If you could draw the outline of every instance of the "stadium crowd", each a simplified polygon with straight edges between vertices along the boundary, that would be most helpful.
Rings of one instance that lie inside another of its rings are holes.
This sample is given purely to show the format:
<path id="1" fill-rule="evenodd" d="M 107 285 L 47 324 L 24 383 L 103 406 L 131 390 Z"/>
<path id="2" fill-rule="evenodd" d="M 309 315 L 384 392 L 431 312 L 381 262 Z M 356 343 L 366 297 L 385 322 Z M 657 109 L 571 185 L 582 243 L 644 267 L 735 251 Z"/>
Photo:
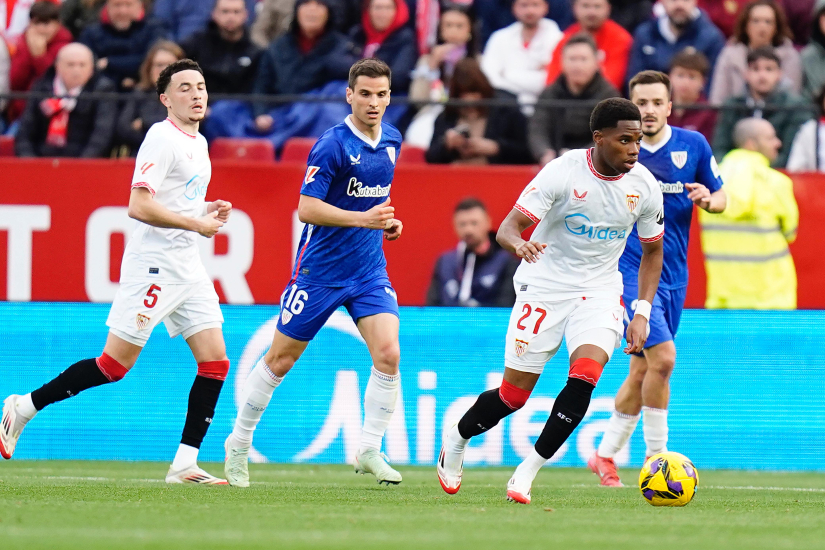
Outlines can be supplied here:
<path id="1" fill-rule="evenodd" d="M 301 101 L 302 96 L 342 96 L 348 68 L 357 59 L 377 56 L 392 67 L 394 103 L 386 118 L 404 132 L 407 145 L 426 150 L 427 162 L 466 164 L 544 164 L 569 149 L 590 144 L 587 118 L 593 105 L 603 98 L 624 95 L 629 78 L 643 69 L 666 71 L 672 79 L 674 108 L 669 123 L 705 134 L 719 160 L 733 148 L 736 121 L 755 116 L 770 121 L 783 145 L 772 166 L 793 171 L 825 170 L 825 150 L 819 138 L 825 85 L 825 0 L 667 0 L 651 1 L 593 0 L 275 0 L 0 0 L 0 130 L 14 138 L 17 156 L 132 156 L 149 126 L 165 116 L 152 91 L 157 76 L 164 66 L 185 55 L 201 63 L 211 93 L 235 96 L 212 102 L 203 131 L 207 138 L 234 137 L 268 139 L 278 151 L 291 137 L 314 137 L 346 116 L 346 104 Z M 40 92 L 27 99 L 9 99 L 8 92 Z M 446 103 L 450 100 L 499 100 L 475 105 Z M 88 98 L 93 91 L 115 93 Z M 254 93 L 248 102 L 237 96 Z"/>

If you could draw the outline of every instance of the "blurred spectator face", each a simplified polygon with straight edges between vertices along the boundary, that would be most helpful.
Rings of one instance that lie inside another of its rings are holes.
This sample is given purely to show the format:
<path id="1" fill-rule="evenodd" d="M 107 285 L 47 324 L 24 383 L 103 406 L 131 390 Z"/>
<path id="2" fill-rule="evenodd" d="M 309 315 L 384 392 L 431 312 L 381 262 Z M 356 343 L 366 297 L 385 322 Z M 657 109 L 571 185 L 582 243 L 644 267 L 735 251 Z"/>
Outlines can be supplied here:
<path id="1" fill-rule="evenodd" d="M 390 102 L 390 92 L 389 81 L 387 77 L 369 77 L 361 75 L 357 77 L 353 89 L 347 88 L 347 101 L 352 107 L 353 115 L 364 124 L 369 127 L 375 127 L 380 123 L 386 109 Z"/>
<path id="2" fill-rule="evenodd" d="M 60 20 L 31 20 L 30 25 L 30 30 L 44 38 L 46 42 L 50 41 L 57 33 L 60 28 Z"/>
<path id="3" fill-rule="evenodd" d="M 754 48 L 771 45 L 772 38 L 776 32 L 776 16 L 773 9 L 769 6 L 764 6 L 760 5 L 751 9 L 746 25 L 746 31 L 749 41 L 749 47 Z"/>
<path id="4" fill-rule="evenodd" d="M 597 55 L 589 45 L 578 43 L 564 47 L 562 54 L 562 71 L 567 81 L 568 85 L 572 85 L 578 87 L 584 87 L 592 81 L 599 69 L 599 65 Z"/>
<path id="5" fill-rule="evenodd" d="M 201 121 L 205 117 L 208 97 L 204 77 L 196 70 L 185 70 L 173 74 L 170 82 L 165 92 L 161 97 L 162 102 L 178 119 L 193 122 Z"/>
<path id="6" fill-rule="evenodd" d="M 106 4 L 106 8 L 112 25 L 118 30 L 127 30 L 133 22 L 140 19 L 143 6 L 141 0 L 108 0 Z"/>
<path id="7" fill-rule="evenodd" d="M 248 15 L 244 0 L 218 0 L 212 13 L 212 19 L 220 29 L 228 33 L 233 33 L 237 32 L 243 28 L 247 21 Z"/>
<path id="8" fill-rule="evenodd" d="M 71 89 L 84 86 L 91 78 L 94 71 L 93 54 L 87 47 L 77 43 L 73 43 L 63 47 L 59 52 L 55 64 L 56 74 L 68 89 Z"/>
<path id="9" fill-rule="evenodd" d="M 546 0 L 515 0 L 513 7 L 513 11 L 514 17 L 526 27 L 533 28 L 537 26 L 542 18 L 547 15 L 549 8 Z"/>
<path id="10" fill-rule="evenodd" d="M 466 119 L 476 119 L 482 117 L 482 110 L 477 107 L 460 107 L 460 117 Z M 459 99 L 466 101 L 479 101 L 485 98 L 481 92 L 468 92 L 460 94 Z"/>
<path id="11" fill-rule="evenodd" d="M 745 79 L 751 91 L 760 96 L 766 96 L 773 92 L 781 78 L 781 71 L 779 66 L 775 61 L 768 59 L 759 59 L 749 64 L 745 73 Z"/>
<path id="12" fill-rule="evenodd" d="M 775 130 L 772 124 L 765 120 L 761 120 L 757 136 L 753 139 L 755 150 L 762 154 L 773 163 L 777 157 L 782 144 L 781 140 L 776 135 Z"/>
<path id="13" fill-rule="evenodd" d="M 674 102 L 678 104 L 687 104 L 697 102 L 705 85 L 705 79 L 700 71 L 676 66 L 670 71 L 669 76 L 671 82 Z"/>
<path id="14" fill-rule="evenodd" d="M 299 28 L 305 35 L 314 36 L 321 34 L 326 26 L 329 15 L 328 8 L 324 4 L 314 1 L 310 1 L 300 5 L 297 11 L 297 19 Z"/>
<path id="15" fill-rule="evenodd" d="M 372 25 L 375 30 L 380 32 L 390 27 L 396 17 L 397 8 L 394 0 L 371 0 L 369 7 L 369 18 Z"/>
<path id="16" fill-rule="evenodd" d="M 469 250 L 475 250 L 489 240 L 489 233 L 491 229 L 491 221 L 489 215 L 481 208 L 477 207 L 455 212 L 453 220 L 455 232 L 459 239 L 464 242 Z"/>
<path id="17" fill-rule="evenodd" d="M 584 29 L 593 32 L 599 29 L 605 22 L 610 17 L 611 7 L 608 0 L 575 0 L 573 7 L 574 16 Z"/>
<path id="18" fill-rule="evenodd" d="M 660 0 L 670 21 L 676 28 L 682 28 L 688 25 L 692 20 L 693 14 L 697 6 L 697 0 Z"/>
<path id="19" fill-rule="evenodd" d="M 454 10 L 442 14 L 440 24 L 440 34 L 445 43 L 460 45 L 465 45 L 471 40 L 471 23 L 468 17 L 464 13 Z"/>
<path id="20" fill-rule="evenodd" d="M 151 64 L 150 71 L 151 80 L 153 84 L 156 84 L 161 72 L 167 67 L 179 59 L 174 53 L 164 50 L 158 50 L 155 54 Z"/>
<path id="21" fill-rule="evenodd" d="M 639 84 L 633 87 L 630 96 L 631 101 L 639 108 L 642 118 L 642 133 L 646 136 L 654 136 L 660 132 L 666 123 L 671 111 L 671 105 L 667 87 L 662 83 L 655 83 L 651 84 Z"/>

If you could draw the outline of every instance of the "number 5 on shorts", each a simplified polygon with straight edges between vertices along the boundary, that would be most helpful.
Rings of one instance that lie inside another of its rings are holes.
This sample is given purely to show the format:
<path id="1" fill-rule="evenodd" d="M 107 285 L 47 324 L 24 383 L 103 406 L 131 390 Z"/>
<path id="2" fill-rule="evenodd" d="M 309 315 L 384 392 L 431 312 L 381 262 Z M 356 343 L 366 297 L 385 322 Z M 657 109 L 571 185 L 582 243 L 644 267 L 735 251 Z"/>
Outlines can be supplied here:
<path id="1" fill-rule="evenodd" d="M 299 315 L 303 310 L 305 305 L 305 301 L 308 300 L 308 294 L 303 290 L 297 290 L 297 284 L 292 286 L 290 293 L 288 297 L 283 304 L 283 308 L 288 310 L 295 315 Z"/>
<path id="2" fill-rule="evenodd" d="M 146 297 L 144 301 L 144 306 L 149 309 L 153 308 L 157 303 L 159 296 L 156 294 L 162 290 L 158 285 L 152 284 L 147 292 Z"/>
<path id="3" fill-rule="evenodd" d="M 521 323 L 526 320 L 532 314 L 533 310 L 530 305 L 525 303 L 522 310 L 524 314 L 517 322 L 516 327 L 520 330 L 524 330 L 528 328 Z M 533 330 L 533 334 L 536 335 L 538 334 L 541 324 L 545 318 L 547 314 L 546 310 L 539 308 L 535 308 L 535 312 L 540 315 L 535 324 Z"/>

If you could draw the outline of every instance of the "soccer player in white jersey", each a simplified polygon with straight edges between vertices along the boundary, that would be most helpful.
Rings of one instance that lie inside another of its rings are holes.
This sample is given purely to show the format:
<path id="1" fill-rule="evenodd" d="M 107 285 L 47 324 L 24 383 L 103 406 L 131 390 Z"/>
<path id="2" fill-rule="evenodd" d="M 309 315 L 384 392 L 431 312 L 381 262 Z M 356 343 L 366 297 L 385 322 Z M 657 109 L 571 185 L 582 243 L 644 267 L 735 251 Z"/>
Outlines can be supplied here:
<path id="1" fill-rule="evenodd" d="M 642 135 L 640 109 L 626 99 L 612 98 L 598 103 L 591 115 L 590 126 L 596 147 L 586 150 L 572 150 L 546 165 L 525 189 L 497 232 L 498 243 L 523 259 L 514 277 L 517 298 L 508 326 L 505 348 L 505 370 L 501 387 L 483 392 L 461 420 L 446 433 L 437 465 L 438 478 L 445 492 L 455 494 L 461 485 L 464 452 L 470 439 L 493 428 L 500 420 L 524 406 L 546 364 L 566 340 L 570 361 L 567 383 L 557 397 L 550 416 L 533 449 L 515 471 L 507 486 L 507 499 L 526 504 L 531 501 L 531 486 L 540 468 L 557 452 L 586 414 L 593 390 L 614 349 L 620 345 L 623 329 L 622 278 L 617 265 L 635 222 L 643 250 L 639 274 L 639 304 L 627 329 L 627 354 L 642 351 L 646 339 L 648 318 L 661 274 L 664 227 L 663 197 L 657 181 L 646 168 L 637 163 Z M 538 223 L 529 241 L 522 239 L 521 232 Z"/>
<path id="2" fill-rule="evenodd" d="M 199 236 L 212 238 L 228 220 L 232 206 L 224 200 L 204 202 L 212 171 L 206 141 L 197 131 L 207 107 L 207 93 L 202 71 L 196 62 L 184 58 L 163 70 L 157 82 L 158 99 L 167 107 L 168 119 L 152 126 L 138 152 L 129 201 L 129 215 L 138 222 L 124 253 L 120 284 L 107 320 L 109 332 L 101 357 L 82 360 L 68 367 L 55 378 L 38 389 L 24 395 L 11 395 L 5 400 L 0 425 L 0 452 L 5 459 L 11 459 L 23 428 L 43 408 L 93 387 L 121 380 L 135 364 L 154 327 L 163 320 L 171 337 L 181 334 L 189 346 L 197 363 L 197 373 L 189 395 L 188 408 L 181 443 L 166 477 L 166 483 L 226 484 L 225 480 L 212 476 L 197 466 L 198 450 L 210 424 L 220 392 L 229 369 L 221 327 L 223 319 L 214 287 L 200 259 L 196 241 Z"/>

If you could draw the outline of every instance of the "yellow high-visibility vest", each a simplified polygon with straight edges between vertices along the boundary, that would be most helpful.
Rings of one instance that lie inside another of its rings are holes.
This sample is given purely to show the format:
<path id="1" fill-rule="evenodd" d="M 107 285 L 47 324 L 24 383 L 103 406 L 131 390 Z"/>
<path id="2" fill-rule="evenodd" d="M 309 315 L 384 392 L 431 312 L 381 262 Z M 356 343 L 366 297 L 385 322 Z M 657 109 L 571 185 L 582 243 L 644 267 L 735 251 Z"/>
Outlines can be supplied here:
<path id="1" fill-rule="evenodd" d="M 734 309 L 795 309 L 797 302 L 797 281 L 795 269 L 788 245 L 795 240 L 799 218 L 799 214 L 791 179 L 770 167 L 768 159 L 760 153 L 742 149 L 736 149 L 727 154 L 719 165 L 727 197 L 727 209 L 719 214 L 710 214 L 700 209 L 701 240 L 707 274 L 707 293 L 705 308 Z"/>

